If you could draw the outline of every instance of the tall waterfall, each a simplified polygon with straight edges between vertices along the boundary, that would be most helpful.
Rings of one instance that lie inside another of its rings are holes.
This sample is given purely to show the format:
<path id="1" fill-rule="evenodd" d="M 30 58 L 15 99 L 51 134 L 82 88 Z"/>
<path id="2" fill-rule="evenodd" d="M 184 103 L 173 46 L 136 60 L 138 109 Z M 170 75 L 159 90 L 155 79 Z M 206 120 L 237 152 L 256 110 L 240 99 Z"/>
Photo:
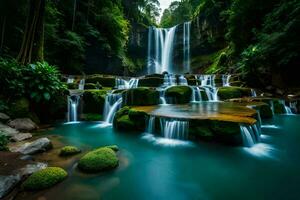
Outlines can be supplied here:
<path id="1" fill-rule="evenodd" d="M 105 122 L 110 124 L 112 123 L 116 112 L 121 108 L 122 102 L 122 95 L 120 94 L 113 94 L 111 93 L 106 96 L 105 101 L 104 109 L 103 118 Z"/>
<path id="2" fill-rule="evenodd" d="M 80 100 L 80 95 L 71 95 L 73 96 L 68 96 L 68 122 L 77 122 L 78 120 L 78 107 Z"/>
<path id="3" fill-rule="evenodd" d="M 240 125 L 240 129 L 243 141 L 244 146 L 248 147 L 252 147 L 252 146 L 260 141 L 260 128 L 258 123 L 257 123 L 253 125 Z"/>
<path id="4" fill-rule="evenodd" d="M 190 72 L 190 34 L 191 22 L 185 22 L 183 26 L 183 62 L 184 72 Z"/>
<path id="5" fill-rule="evenodd" d="M 185 121 L 173 119 L 162 119 L 164 118 L 160 119 L 161 129 L 164 137 L 166 138 L 173 139 L 177 139 L 184 140 L 188 139 L 188 135 L 189 123 L 188 121 Z"/>
<path id="6" fill-rule="evenodd" d="M 174 72 L 173 67 L 173 54 L 174 40 L 176 32 L 177 26 L 174 26 L 174 27 L 167 29 L 152 27 L 149 28 L 148 37 L 148 72 L 149 74 L 154 73 L 161 73 L 165 71 L 172 73 Z"/>

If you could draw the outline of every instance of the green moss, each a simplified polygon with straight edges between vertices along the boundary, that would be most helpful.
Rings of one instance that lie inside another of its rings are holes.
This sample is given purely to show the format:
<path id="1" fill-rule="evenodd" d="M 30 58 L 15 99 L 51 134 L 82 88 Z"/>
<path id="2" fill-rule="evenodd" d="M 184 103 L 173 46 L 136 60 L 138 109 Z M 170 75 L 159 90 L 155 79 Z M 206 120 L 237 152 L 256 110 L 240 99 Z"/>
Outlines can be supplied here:
<path id="1" fill-rule="evenodd" d="M 139 80 L 139 86 L 142 87 L 160 87 L 163 83 L 164 82 L 163 77 L 146 77 L 148 78 L 143 78 Z"/>
<path id="2" fill-rule="evenodd" d="M 189 130 L 189 134 L 193 136 L 199 137 L 203 137 L 210 138 L 214 136 L 213 132 L 210 128 L 210 124 L 208 120 L 192 120 L 191 122 L 190 120 Z"/>
<path id="3" fill-rule="evenodd" d="M 279 101 L 274 101 L 274 113 L 277 114 L 285 114 L 285 106 L 281 103 L 277 102 Z"/>
<path id="4" fill-rule="evenodd" d="M 103 109 L 105 101 L 105 97 L 107 93 L 107 90 L 85 90 L 83 94 L 83 113 L 97 113 L 95 114 L 103 113 Z"/>
<path id="5" fill-rule="evenodd" d="M 105 87 L 111 87 L 111 88 L 115 86 L 115 77 L 105 77 L 101 75 L 94 75 L 90 77 L 89 76 L 86 80 L 86 83 L 90 83 L 97 84 L 97 83 Z"/>
<path id="6" fill-rule="evenodd" d="M 119 147 L 116 145 L 108 145 L 110 146 L 106 146 L 106 147 L 111 149 L 116 152 L 119 151 Z"/>
<path id="7" fill-rule="evenodd" d="M 251 95 L 251 89 L 247 88 L 237 87 L 220 87 L 218 91 L 218 95 L 220 99 L 221 100 L 225 100 L 235 98 L 250 97 Z"/>
<path id="8" fill-rule="evenodd" d="M 181 104 L 189 103 L 191 98 L 192 93 L 192 89 L 188 86 L 175 86 L 168 88 L 165 93 L 166 99 L 167 97 L 168 102 L 171 101 L 172 103 Z"/>
<path id="9" fill-rule="evenodd" d="M 144 76 L 147 78 L 159 78 L 163 79 L 164 77 L 164 75 L 162 74 L 152 74 Z"/>
<path id="10" fill-rule="evenodd" d="M 83 115 L 83 119 L 86 121 L 100 121 L 102 119 L 102 115 L 94 113 L 87 113 Z"/>
<path id="11" fill-rule="evenodd" d="M 85 90 L 92 89 L 97 89 L 96 84 L 90 83 L 86 83 L 88 84 L 85 84 L 84 88 Z"/>
<path id="12" fill-rule="evenodd" d="M 84 172 L 91 173 L 95 173 L 113 169 L 117 167 L 118 165 L 118 159 L 116 154 L 115 151 L 110 148 L 106 147 L 101 147 L 101 148 L 91 151 L 86 154 L 79 160 L 78 164 L 78 168 Z"/>
<path id="13" fill-rule="evenodd" d="M 26 190 L 40 190 L 48 188 L 53 186 L 62 181 L 67 177 L 67 173 L 64 169 L 57 167 L 49 167 L 45 169 L 43 169 L 41 170 L 32 174 L 22 185 L 22 187 Z"/>
<path id="14" fill-rule="evenodd" d="M 271 118 L 273 117 L 273 113 L 272 110 L 269 105 L 265 104 L 267 105 L 263 105 L 259 106 L 260 115 L 262 119 L 266 119 Z"/>
<path id="15" fill-rule="evenodd" d="M 81 150 L 74 146 L 66 146 L 62 148 L 60 152 L 60 156 L 68 156 L 78 154 L 82 151 Z"/>
<path id="16" fill-rule="evenodd" d="M 130 106 L 138 106 L 155 105 L 159 104 L 159 92 L 155 90 L 149 88 L 139 87 L 141 88 L 136 88 L 127 90 L 122 93 L 124 102 L 125 105 Z"/>
<path id="17" fill-rule="evenodd" d="M 211 121 L 211 128 L 215 135 L 239 135 L 240 133 L 240 128 L 239 123 L 232 122 L 216 121 Z"/>

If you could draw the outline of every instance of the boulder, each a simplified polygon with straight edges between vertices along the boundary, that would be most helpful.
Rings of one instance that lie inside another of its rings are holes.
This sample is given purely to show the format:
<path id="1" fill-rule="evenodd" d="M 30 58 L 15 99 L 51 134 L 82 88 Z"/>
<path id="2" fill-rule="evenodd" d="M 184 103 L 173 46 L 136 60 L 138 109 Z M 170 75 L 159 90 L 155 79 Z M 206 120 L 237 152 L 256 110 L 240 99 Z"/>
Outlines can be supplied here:
<path id="1" fill-rule="evenodd" d="M 0 135 L 4 135 L 8 137 L 12 137 L 19 133 L 19 131 L 15 129 L 1 123 L 0 124 Z"/>
<path id="2" fill-rule="evenodd" d="M 52 148 L 52 144 L 50 140 L 47 138 L 41 138 L 32 142 L 26 143 L 19 147 L 13 147 L 9 149 L 13 152 L 18 152 L 24 154 L 33 154 L 46 151 Z"/>
<path id="3" fill-rule="evenodd" d="M 12 127 L 18 130 L 31 131 L 37 129 L 38 127 L 31 119 L 27 118 L 20 118 L 10 121 L 8 125 L 11 127 Z"/>
<path id="4" fill-rule="evenodd" d="M 48 165 L 45 163 L 37 162 L 39 163 L 28 164 L 23 168 L 20 169 L 18 173 L 18 175 L 19 173 L 21 177 L 30 175 L 34 173 L 43 169 L 47 168 Z"/>
<path id="5" fill-rule="evenodd" d="M 0 113 L 0 122 L 4 122 L 4 123 L 8 121 L 10 118 L 9 116 L 4 113 Z"/>
<path id="6" fill-rule="evenodd" d="M 175 86 L 168 88 L 165 93 L 165 97 L 166 97 L 168 103 L 181 104 L 185 104 L 190 102 L 191 101 L 192 89 L 188 86 Z"/>
<path id="7" fill-rule="evenodd" d="M 222 100 L 226 100 L 235 98 L 250 97 L 252 96 L 250 88 L 234 87 L 220 87 L 218 91 L 218 95 L 221 101 Z"/>
<path id="8" fill-rule="evenodd" d="M 3 176 L 0 175 L 0 198 L 2 198 L 6 195 L 11 191 L 12 191 L 15 186 L 20 182 L 21 178 L 19 175 L 15 175 Z"/>
<path id="9" fill-rule="evenodd" d="M 155 105 L 159 104 L 159 92 L 153 89 L 148 88 L 144 87 L 138 87 L 140 88 L 136 88 L 127 90 L 122 93 L 124 106 L 125 105 L 130 106 L 138 106 L 138 105 L 142 106 L 151 105 Z"/>
<path id="10" fill-rule="evenodd" d="M 83 113 L 92 113 L 96 114 L 103 113 L 103 110 L 105 102 L 105 97 L 107 93 L 107 91 L 105 90 L 85 90 L 83 94 Z"/>
<path id="11" fill-rule="evenodd" d="M 29 133 L 20 133 L 15 135 L 10 139 L 13 141 L 18 142 L 26 140 L 32 138 L 32 135 Z"/>

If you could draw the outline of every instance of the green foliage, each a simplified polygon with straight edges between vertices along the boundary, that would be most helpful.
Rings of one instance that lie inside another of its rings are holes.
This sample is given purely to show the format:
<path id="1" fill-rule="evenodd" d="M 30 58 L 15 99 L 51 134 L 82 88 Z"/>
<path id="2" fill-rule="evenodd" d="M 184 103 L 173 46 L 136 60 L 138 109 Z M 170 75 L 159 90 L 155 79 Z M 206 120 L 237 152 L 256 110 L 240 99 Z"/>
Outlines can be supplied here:
<path id="1" fill-rule="evenodd" d="M 53 186 L 62 181 L 66 178 L 68 174 L 67 173 L 64 169 L 57 167 L 48 167 L 32 174 L 22 185 L 22 187 L 26 190 L 40 190 L 48 188 Z"/>
<path id="2" fill-rule="evenodd" d="M 30 110 L 30 106 L 29 101 L 25 98 L 20 98 L 13 102 L 10 107 L 10 114 L 15 118 L 19 118 L 28 117 Z"/>
<path id="3" fill-rule="evenodd" d="M 0 133 L 0 151 L 7 151 L 8 149 L 7 145 L 9 142 L 8 137 L 4 135 L 1 135 Z"/>
<path id="4" fill-rule="evenodd" d="M 82 151 L 81 150 L 74 146 L 66 146 L 62 148 L 59 155 L 62 156 L 69 156 L 73 155 L 78 154 Z"/>
<path id="5" fill-rule="evenodd" d="M 87 113 L 85 114 L 84 115 L 84 120 L 87 121 L 100 121 L 102 119 L 102 115 L 101 114 L 93 113 Z"/>
<path id="6" fill-rule="evenodd" d="M 115 152 L 115 151 L 108 147 L 101 147 L 101 148 L 91 151 L 86 154 L 79 160 L 78 164 L 78 168 L 84 172 L 91 173 L 95 173 L 113 169 L 117 167 L 118 165 L 118 158 Z"/>

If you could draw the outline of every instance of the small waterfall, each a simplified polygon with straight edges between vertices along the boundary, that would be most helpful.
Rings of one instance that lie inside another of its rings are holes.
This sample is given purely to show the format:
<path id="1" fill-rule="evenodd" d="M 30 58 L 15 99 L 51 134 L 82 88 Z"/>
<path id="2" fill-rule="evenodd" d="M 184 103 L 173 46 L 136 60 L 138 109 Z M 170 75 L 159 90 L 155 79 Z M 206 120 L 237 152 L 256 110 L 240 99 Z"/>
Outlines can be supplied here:
<path id="1" fill-rule="evenodd" d="M 209 101 L 217 101 L 219 100 L 218 95 L 218 88 L 209 86 L 203 86 L 203 88 L 205 91 Z"/>
<path id="2" fill-rule="evenodd" d="M 217 101 L 219 100 L 218 95 L 218 88 L 216 88 L 215 83 L 215 75 L 196 75 L 197 82 L 200 83 L 201 83 L 201 87 L 204 89 L 209 100 L 210 101 Z"/>
<path id="3" fill-rule="evenodd" d="M 135 78 L 131 78 L 128 84 L 129 85 L 129 89 L 132 88 L 137 88 L 138 87 L 139 79 Z"/>
<path id="4" fill-rule="evenodd" d="M 202 97 L 200 88 L 196 86 L 191 87 L 192 91 L 193 89 L 191 100 L 191 102 L 200 102 L 202 101 Z"/>
<path id="5" fill-rule="evenodd" d="M 285 108 L 285 114 L 290 115 L 294 115 L 294 114 L 291 109 L 291 108 L 285 105 L 284 104 Z"/>
<path id="6" fill-rule="evenodd" d="M 74 77 L 73 76 L 69 76 L 67 79 L 67 83 L 69 84 L 74 82 Z"/>
<path id="7" fill-rule="evenodd" d="M 148 124 L 146 130 L 147 133 L 154 134 L 155 132 L 155 119 L 157 119 L 153 116 L 150 116 L 148 122 Z"/>
<path id="8" fill-rule="evenodd" d="M 184 72 L 190 72 L 190 34 L 191 22 L 185 22 L 183 26 L 183 62 Z"/>
<path id="9" fill-rule="evenodd" d="M 80 95 L 71 95 L 73 96 L 68 96 L 68 122 L 77 122 L 78 120 L 78 107 L 80 100 Z"/>
<path id="10" fill-rule="evenodd" d="M 120 78 L 116 78 L 115 83 L 115 88 L 120 89 L 125 89 L 136 88 L 138 87 L 139 79 L 135 78 L 132 78 L 128 81 L 125 80 Z"/>
<path id="11" fill-rule="evenodd" d="M 173 51 L 175 35 L 177 27 L 178 26 L 174 26 L 174 27 L 167 29 L 153 27 L 149 27 L 148 38 L 148 73 L 161 73 L 165 71 L 171 72 L 175 71 L 173 69 Z M 154 37 L 154 42 L 152 41 L 153 39 Z"/>
<path id="12" fill-rule="evenodd" d="M 166 138 L 173 139 L 177 139 L 184 140 L 188 139 L 188 134 L 189 122 L 187 121 L 178 120 L 174 119 L 160 119 L 161 129 L 164 137 Z"/>
<path id="13" fill-rule="evenodd" d="M 252 147 L 252 146 L 260 141 L 260 128 L 258 124 L 253 124 L 255 125 L 240 125 L 240 129 L 244 146 L 248 147 Z"/>
<path id="14" fill-rule="evenodd" d="M 107 95 L 105 99 L 105 103 L 104 108 L 103 118 L 105 122 L 110 124 L 112 123 L 116 112 L 121 108 L 122 102 L 122 95 L 120 94 L 110 94 L 112 93 L 108 94 Z"/>
<path id="15" fill-rule="evenodd" d="M 289 102 L 289 107 L 290 107 L 293 112 L 294 110 L 294 113 L 298 113 L 297 102 L 298 101 L 293 101 L 295 102 Z"/>
<path id="16" fill-rule="evenodd" d="M 159 103 L 164 105 L 167 104 L 165 97 L 165 89 L 161 89 L 160 91 L 159 89 L 160 98 L 160 102 Z"/>
<path id="17" fill-rule="evenodd" d="M 79 90 L 84 90 L 85 83 L 85 79 L 81 79 L 78 87 Z"/>
<path id="18" fill-rule="evenodd" d="M 165 74 L 164 77 L 164 84 L 162 85 L 167 86 L 177 85 L 176 84 L 176 77 L 174 75 L 170 74 Z"/>
<path id="19" fill-rule="evenodd" d="M 230 81 L 231 75 L 222 75 L 222 79 L 223 87 L 230 87 Z"/>
<path id="20" fill-rule="evenodd" d="M 257 97 L 257 93 L 256 93 L 255 89 L 251 89 L 251 96 L 253 97 Z"/>
<path id="21" fill-rule="evenodd" d="M 181 85 L 188 85 L 187 79 L 182 75 L 181 74 L 178 78 L 178 84 Z"/>

